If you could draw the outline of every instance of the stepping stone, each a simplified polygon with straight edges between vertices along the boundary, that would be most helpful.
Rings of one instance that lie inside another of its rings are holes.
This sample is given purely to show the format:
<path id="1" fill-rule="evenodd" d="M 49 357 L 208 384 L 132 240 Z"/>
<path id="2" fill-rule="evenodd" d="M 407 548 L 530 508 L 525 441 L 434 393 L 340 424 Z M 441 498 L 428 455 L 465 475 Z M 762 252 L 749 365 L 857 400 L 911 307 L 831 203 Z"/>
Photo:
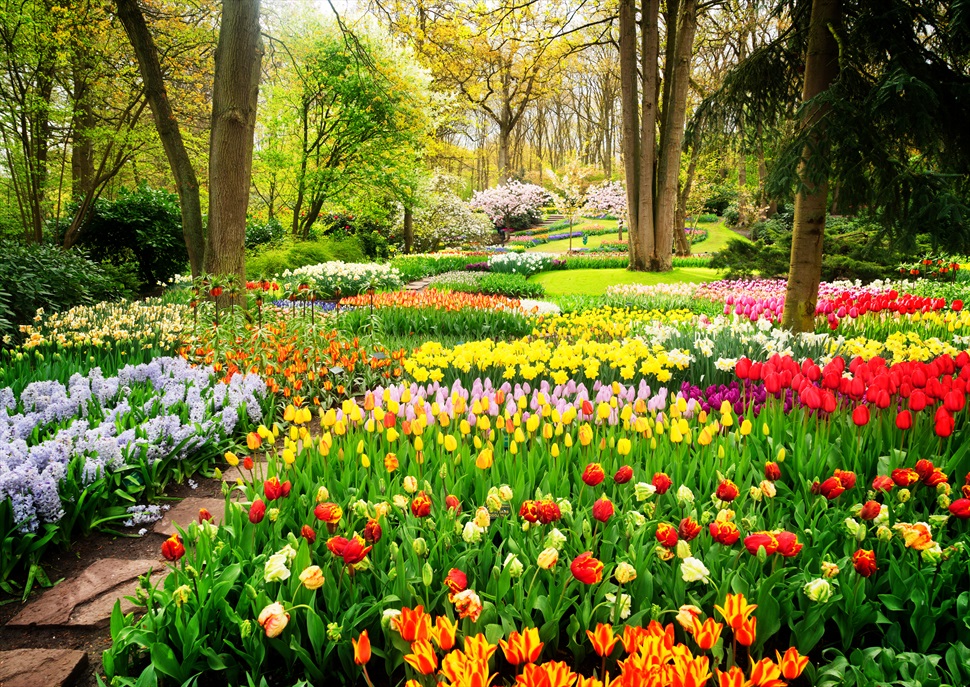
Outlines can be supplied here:
<path id="1" fill-rule="evenodd" d="M 127 613 L 137 607 L 123 597 L 134 595 L 137 588 L 137 578 L 153 570 L 152 579 L 156 581 L 165 574 L 164 561 L 148 559 L 134 560 L 107 558 L 95 562 L 77 577 L 66 581 L 46 591 L 8 622 L 6 626 L 46 626 L 103 627 L 108 624 L 115 602 L 121 598 L 122 612 Z M 0 681 L 5 687 L 7 683 Z"/>
<path id="2" fill-rule="evenodd" d="M 36 687 L 40 685 L 47 687 L 61 687 L 68 684 L 73 684 L 87 666 L 87 654 L 82 651 L 58 649 L 20 649 L 0 652 L 0 684 L 4 687 Z"/>
<path id="3" fill-rule="evenodd" d="M 164 517 L 155 524 L 153 531 L 167 537 L 178 533 L 175 527 L 176 523 L 184 529 L 188 527 L 192 522 L 198 522 L 199 513 L 202 508 L 207 509 L 212 515 L 215 523 L 220 524 L 225 518 L 225 499 L 221 497 L 201 498 L 190 497 L 184 499 L 166 512 Z"/>

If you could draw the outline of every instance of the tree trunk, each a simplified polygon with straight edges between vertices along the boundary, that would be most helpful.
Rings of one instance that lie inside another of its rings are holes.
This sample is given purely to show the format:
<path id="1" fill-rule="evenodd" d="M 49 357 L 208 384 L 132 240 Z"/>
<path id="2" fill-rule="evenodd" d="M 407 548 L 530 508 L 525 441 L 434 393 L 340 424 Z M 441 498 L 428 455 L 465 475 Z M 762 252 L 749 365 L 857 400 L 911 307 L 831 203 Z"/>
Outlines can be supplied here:
<path id="1" fill-rule="evenodd" d="M 640 264 L 630 269 L 654 269 L 655 265 L 653 258 L 657 250 L 656 223 L 655 219 L 656 187 L 655 177 L 659 82 L 659 24 L 660 0 L 647 0 L 642 8 L 641 69 L 643 82 L 640 105 L 642 114 L 640 136 L 638 225 L 645 239 Z"/>
<path id="2" fill-rule="evenodd" d="M 413 249 L 414 236 L 413 221 L 413 209 L 409 203 L 404 206 L 403 227 L 404 241 L 406 254 L 410 254 Z"/>
<path id="3" fill-rule="evenodd" d="M 224 0 L 215 64 L 210 140 L 209 179 L 210 194 L 209 225 L 205 265 L 208 272 L 215 274 L 235 274 L 243 284 L 245 277 L 245 229 L 251 183 L 252 157 L 262 53 L 259 16 L 260 0 Z"/>
<path id="4" fill-rule="evenodd" d="M 691 244 L 686 235 L 686 225 L 687 205 L 691 195 L 693 181 L 696 175 L 696 170 L 700 156 L 701 148 L 701 125 L 699 122 L 693 146 L 691 150 L 691 154 L 684 185 L 679 189 L 675 226 L 680 228 L 675 234 L 678 255 L 687 256 L 691 254 Z"/>
<path id="5" fill-rule="evenodd" d="M 510 177 L 510 151 L 511 127 L 504 123 L 500 123 L 499 127 L 498 144 L 498 177 L 499 183 L 505 183 Z"/>
<path id="6" fill-rule="evenodd" d="M 629 269 L 634 270 L 646 270 L 646 256 L 652 247 L 652 226 L 649 232 L 639 224 L 640 192 L 640 143 L 636 23 L 635 18 L 636 12 L 634 0 L 619 0 L 619 52 L 621 91 L 621 106 L 623 134 L 621 147 L 624 165 L 628 210 L 627 214 Z"/>
<path id="7" fill-rule="evenodd" d="M 158 135 L 171 168 L 180 202 L 182 229 L 193 277 L 199 276 L 202 271 L 205 246 L 199 186 L 195 170 L 189 157 L 167 94 L 156 47 L 137 0 L 116 0 L 117 14 L 133 47 L 152 113 Z"/>
<path id="8" fill-rule="evenodd" d="M 74 114 L 71 127 L 73 134 L 71 150 L 71 197 L 76 199 L 85 197 L 94 188 L 94 146 L 91 133 L 95 125 L 94 109 L 88 94 L 88 85 L 82 75 L 91 66 L 86 64 L 75 64 L 72 69 Z"/>
<path id="9" fill-rule="evenodd" d="M 798 169 L 799 185 L 796 197 L 789 276 L 782 325 L 791 330 L 801 332 L 813 330 L 821 269 L 828 189 L 827 164 L 823 164 L 827 155 L 827 136 L 823 119 L 829 108 L 821 105 L 803 108 L 801 127 L 812 127 L 812 133 L 804 148 Z M 833 26 L 839 23 L 841 12 L 841 0 L 813 0 L 803 90 L 803 102 L 808 102 L 828 89 L 839 73 L 838 46 L 833 34 Z"/>
<path id="10" fill-rule="evenodd" d="M 664 104 L 664 133 L 659 158 L 655 253 L 652 266 L 657 271 L 669 271 L 672 267 L 672 254 L 674 234 L 682 228 L 676 226 L 679 180 L 686 114 L 686 105 L 693 43 L 697 22 L 697 0 L 682 0 L 677 33 L 677 44 L 674 53 L 674 65 L 667 65 L 666 74 L 669 84 L 668 92 L 670 100 Z"/>

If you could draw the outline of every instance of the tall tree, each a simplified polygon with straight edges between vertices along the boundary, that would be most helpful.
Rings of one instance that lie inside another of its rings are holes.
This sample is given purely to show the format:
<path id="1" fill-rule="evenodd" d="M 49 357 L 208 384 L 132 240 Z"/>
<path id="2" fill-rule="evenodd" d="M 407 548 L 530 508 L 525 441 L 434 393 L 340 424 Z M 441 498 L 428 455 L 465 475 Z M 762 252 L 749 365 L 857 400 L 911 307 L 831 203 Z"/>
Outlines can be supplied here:
<path id="1" fill-rule="evenodd" d="M 812 4 L 802 97 L 803 103 L 801 125 L 808 133 L 798 170 L 798 190 L 796 195 L 790 266 L 782 326 L 798 331 L 809 331 L 813 330 L 817 297 L 820 280 L 828 197 L 828 169 L 811 162 L 814 156 L 827 156 L 828 138 L 824 119 L 830 108 L 816 99 L 831 87 L 839 72 L 837 34 L 840 30 L 841 0 L 814 0 Z"/>
<path id="2" fill-rule="evenodd" d="M 184 143 L 178 121 L 171 106 L 155 42 L 137 0 L 116 0 L 117 14 L 133 47 L 158 134 L 170 166 L 179 198 L 183 232 L 193 276 L 197 277 L 202 272 L 205 243 L 199 186 L 195 170 Z"/>
<path id="3" fill-rule="evenodd" d="M 260 30 L 260 0 L 224 0 L 215 60 L 209 157 L 209 221 L 205 258 L 205 271 L 215 274 L 236 274 L 242 283 L 245 279 L 245 230 L 252 176 L 252 160 L 263 47 Z"/>

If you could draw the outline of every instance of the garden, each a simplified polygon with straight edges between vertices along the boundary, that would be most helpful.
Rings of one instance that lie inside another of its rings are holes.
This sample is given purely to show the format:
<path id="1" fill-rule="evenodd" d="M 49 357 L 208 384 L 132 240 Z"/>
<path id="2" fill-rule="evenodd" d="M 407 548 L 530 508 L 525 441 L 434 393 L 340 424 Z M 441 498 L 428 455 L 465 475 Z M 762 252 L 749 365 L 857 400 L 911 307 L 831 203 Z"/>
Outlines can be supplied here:
<path id="1" fill-rule="evenodd" d="M 752 2 L 486 3 L 383 0 L 330 3 L 24 1 L 0 8 L 0 615 L 0 687 L 963 687 L 970 684 L 970 144 L 962 113 L 970 109 L 970 2 Z"/>
<path id="2" fill-rule="evenodd" d="M 174 283 L 161 298 L 78 306 L 58 313 L 39 311 L 3 355 L 5 438 L 0 470 L 4 591 L 25 598 L 51 583 L 44 569 L 55 552 L 100 531 L 155 541 L 163 575 L 142 578 L 128 607 L 115 603 L 98 679 L 108 684 L 256 684 L 510 684 L 531 685 L 752 684 L 963 684 L 970 679 L 970 463 L 965 434 L 970 325 L 962 279 L 822 283 L 813 333 L 793 334 L 779 326 L 786 284 L 776 279 L 613 285 L 602 295 L 537 301 L 444 286 L 402 291 L 402 284 L 464 265 L 522 279 L 549 266 L 543 254 L 502 252 L 486 256 L 452 253 L 375 263 L 323 263 L 237 286 L 217 277 Z M 167 486 L 215 476 L 225 503 L 219 518 L 204 510 L 164 538 L 146 529 L 164 515 Z M 236 289 L 237 301 L 219 305 L 225 289 Z"/>

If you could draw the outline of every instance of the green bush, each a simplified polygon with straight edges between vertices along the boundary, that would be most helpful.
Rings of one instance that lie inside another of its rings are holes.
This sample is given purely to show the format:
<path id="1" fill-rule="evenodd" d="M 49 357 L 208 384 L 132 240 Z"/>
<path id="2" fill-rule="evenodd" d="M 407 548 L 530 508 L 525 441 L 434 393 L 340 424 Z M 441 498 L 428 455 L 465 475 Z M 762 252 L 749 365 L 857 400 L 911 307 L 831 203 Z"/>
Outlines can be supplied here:
<path id="1" fill-rule="evenodd" d="M 245 245 L 247 249 L 252 249 L 261 245 L 276 243 L 282 240 L 285 235 L 285 231 L 278 219 L 272 218 L 264 222 L 253 218 L 247 220 L 245 239 Z"/>
<path id="2" fill-rule="evenodd" d="M 718 218 L 716 214 L 710 213 L 702 214 L 697 217 L 697 223 L 712 223 L 717 222 Z"/>
<path id="3" fill-rule="evenodd" d="M 824 242 L 825 250 L 822 265 L 822 279 L 827 281 L 845 279 L 869 281 L 892 276 L 900 260 L 900 254 L 884 237 L 877 225 L 867 218 L 830 218 L 826 226 Z M 758 275 L 765 277 L 785 277 L 788 273 L 791 247 L 793 215 L 780 214 L 755 225 L 757 238 L 752 244 L 733 239 L 725 249 L 714 255 L 710 263 L 711 268 L 728 270 L 727 278 L 737 278 Z"/>
<path id="4" fill-rule="evenodd" d="M 444 282 L 436 285 L 438 289 L 464 292 L 506 296 L 512 298 L 541 298 L 545 296 L 545 289 L 540 283 L 530 281 L 520 274 L 483 273 L 480 275 L 476 275 L 477 279 L 470 283 L 466 281 Z"/>
<path id="5" fill-rule="evenodd" d="M 182 231 L 180 210 L 177 195 L 164 190 L 153 189 L 143 184 L 133 190 L 122 189 L 115 200 L 99 199 L 94 203 L 80 232 L 77 245 L 87 251 L 92 259 L 100 263 L 109 263 L 114 266 L 135 265 L 142 287 L 153 287 L 184 271 L 188 262 L 188 255 Z"/>
<path id="6" fill-rule="evenodd" d="M 711 213 L 717 215 L 723 215 L 729 205 L 737 201 L 738 195 L 737 188 L 732 184 L 721 184 L 713 187 L 709 196 L 705 199 L 703 209 L 705 213 Z"/>
<path id="7" fill-rule="evenodd" d="M 57 246 L 42 244 L 24 244 L 11 240 L 0 240 L 0 333 L 16 337 L 20 325 L 32 320 L 38 308 L 44 308 L 47 312 L 65 310 L 77 305 L 132 296 L 132 275 L 122 267 L 94 263 L 77 250 L 64 250 Z"/>
<path id="8" fill-rule="evenodd" d="M 285 270 L 337 260 L 347 262 L 362 262 L 366 260 L 357 237 L 335 236 L 322 238 L 312 241 L 299 241 L 285 244 L 279 247 L 258 251 L 247 258 L 246 269 L 248 278 L 269 278 L 281 273 Z"/>

